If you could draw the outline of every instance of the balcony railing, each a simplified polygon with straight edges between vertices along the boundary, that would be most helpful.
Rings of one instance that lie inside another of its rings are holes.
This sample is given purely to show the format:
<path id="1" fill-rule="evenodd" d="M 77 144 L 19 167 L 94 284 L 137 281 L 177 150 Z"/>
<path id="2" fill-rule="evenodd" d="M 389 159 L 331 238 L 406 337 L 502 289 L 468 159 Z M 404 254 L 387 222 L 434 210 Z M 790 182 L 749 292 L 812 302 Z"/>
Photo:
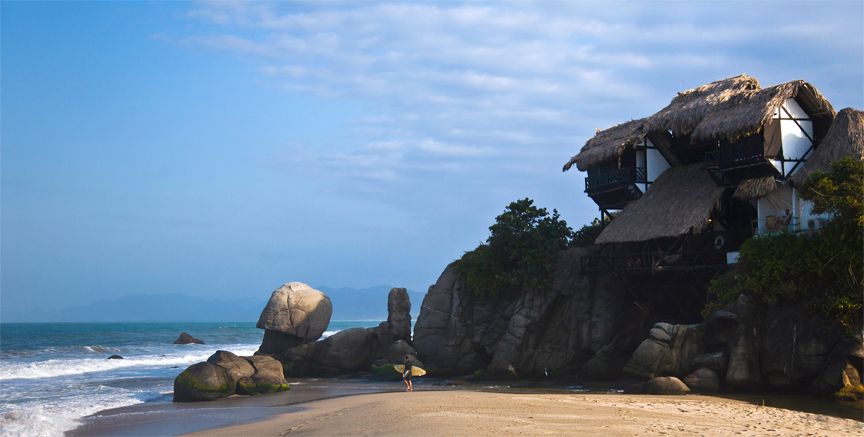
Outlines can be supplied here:
<path id="1" fill-rule="evenodd" d="M 716 156 L 716 160 L 715 164 L 722 169 L 728 169 L 742 167 L 765 162 L 765 145 L 761 143 L 745 144 L 733 146 L 725 146 L 720 148 L 719 152 Z M 707 153 L 705 159 L 708 160 Z"/>
<path id="2" fill-rule="evenodd" d="M 587 274 L 594 274 L 614 272 L 620 274 L 638 274 L 662 271 L 689 270 L 712 268 L 725 263 L 725 260 L 714 259 L 716 254 L 701 252 L 676 253 L 668 255 L 656 252 L 640 252 L 636 253 L 619 253 L 581 257 L 581 269 Z"/>
<path id="3" fill-rule="evenodd" d="M 585 192 L 590 193 L 614 188 L 618 186 L 626 185 L 636 183 L 642 183 L 647 182 L 647 173 L 645 168 L 639 167 L 626 167 L 599 174 L 600 175 L 586 177 L 585 182 Z"/>

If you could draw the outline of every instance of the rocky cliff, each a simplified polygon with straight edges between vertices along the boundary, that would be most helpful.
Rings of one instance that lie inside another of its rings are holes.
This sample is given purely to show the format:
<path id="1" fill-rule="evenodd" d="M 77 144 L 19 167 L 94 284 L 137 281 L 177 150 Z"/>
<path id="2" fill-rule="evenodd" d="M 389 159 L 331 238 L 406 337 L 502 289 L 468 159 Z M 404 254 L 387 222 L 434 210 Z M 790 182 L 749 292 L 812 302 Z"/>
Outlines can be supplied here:
<path id="1" fill-rule="evenodd" d="M 477 300 L 466 289 L 464 281 L 448 266 L 425 296 L 414 332 L 413 345 L 430 373 L 460 375 L 484 370 L 495 377 L 511 379 L 574 375 L 581 381 L 614 380 L 646 381 L 670 377 L 673 381 L 662 380 L 663 384 L 682 385 L 680 378 L 693 389 L 745 391 L 775 389 L 822 394 L 860 396 L 863 350 L 861 333 L 847 339 L 840 327 L 825 325 L 820 317 L 807 315 L 802 302 L 769 309 L 757 318 L 751 301 L 745 295 L 701 324 L 700 314 L 709 278 L 690 273 L 646 276 L 581 275 L 579 258 L 592 253 L 590 248 L 573 248 L 561 253 L 555 268 L 553 284 L 548 291 L 526 290 L 516 296 L 502 296 Z"/>

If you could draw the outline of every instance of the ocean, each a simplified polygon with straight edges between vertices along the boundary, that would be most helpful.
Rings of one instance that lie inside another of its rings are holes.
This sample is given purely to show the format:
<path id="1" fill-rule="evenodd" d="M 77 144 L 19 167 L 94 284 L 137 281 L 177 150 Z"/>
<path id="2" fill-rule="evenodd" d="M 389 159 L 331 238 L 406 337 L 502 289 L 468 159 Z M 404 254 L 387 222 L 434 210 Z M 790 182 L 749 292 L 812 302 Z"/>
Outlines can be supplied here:
<path id="1" fill-rule="evenodd" d="M 228 323 L 0 323 L 0 436 L 61 436 L 63 432 L 78 427 L 79 419 L 102 410 L 144 403 L 171 403 L 174 378 L 188 366 L 205 360 L 217 350 L 227 350 L 239 355 L 252 355 L 261 343 L 264 330 L 257 329 L 254 322 Z M 377 326 L 381 321 L 331 321 L 322 339 L 346 328 Z M 173 345 L 181 332 L 186 332 L 207 344 Z M 117 354 L 125 358 L 108 360 L 109 356 Z"/>

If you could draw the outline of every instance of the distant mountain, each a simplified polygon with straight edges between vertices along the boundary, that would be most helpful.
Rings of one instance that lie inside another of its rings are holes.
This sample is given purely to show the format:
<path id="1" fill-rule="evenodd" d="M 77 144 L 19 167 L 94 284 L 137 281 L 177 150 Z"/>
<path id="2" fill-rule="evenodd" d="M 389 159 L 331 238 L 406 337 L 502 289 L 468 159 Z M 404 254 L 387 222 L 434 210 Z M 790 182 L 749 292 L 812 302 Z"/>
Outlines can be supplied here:
<path id="1" fill-rule="evenodd" d="M 333 314 L 330 320 L 379 320 L 383 321 L 387 319 L 387 299 L 389 292 L 393 287 L 388 285 L 380 285 L 359 290 L 346 287 L 336 289 L 324 286 L 314 287 L 330 297 L 333 307 Z M 425 293 L 408 290 L 409 297 L 411 302 L 411 313 L 413 322 L 417 319 Z"/>
<path id="2" fill-rule="evenodd" d="M 228 301 L 209 300 L 177 293 L 172 294 L 134 294 L 81 306 L 74 306 L 52 311 L 35 311 L 24 313 L 3 314 L 3 322 L 142 322 L 146 321 L 163 322 L 208 322 L 257 321 L 261 311 L 268 300 L 247 298 Z"/>
<path id="3" fill-rule="evenodd" d="M 48 311 L 14 312 L 3 311 L 0 321 L 7 322 L 218 322 L 257 321 L 269 297 L 235 299 L 230 301 L 210 300 L 177 293 L 171 294 L 142 294 L 128 295 L 113 299 L 100 301 L 86 305 L 68 307 L 60 310 Z M 387 296 L 392 287 L 383 285 L 359 290 L 344 288 L 316 287 L 331 298 L 333 313 L 331 320 L 387 320 Z M 412 305 L 412 319 L 416 320 L 424 294 L 408 290 Z"/>

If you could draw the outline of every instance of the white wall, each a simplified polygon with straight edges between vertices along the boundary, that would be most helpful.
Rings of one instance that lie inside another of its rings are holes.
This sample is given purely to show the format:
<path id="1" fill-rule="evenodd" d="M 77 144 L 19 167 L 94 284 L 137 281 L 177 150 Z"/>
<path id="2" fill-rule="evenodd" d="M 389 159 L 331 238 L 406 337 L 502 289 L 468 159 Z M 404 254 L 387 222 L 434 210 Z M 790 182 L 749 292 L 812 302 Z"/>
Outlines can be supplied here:
<path id="1" fill-rule="evenodd" d="M 645 139 L 649 148 L 647 151 L 647 177 L 648 181 L 654 181 L 666 170 L 670 168 L 670 165 L 659 151 L 649 139 Z"/>
<path id="2" fill-rule="evenodd" d="M 778 185 L 777 189 L 767 196 L 759 199 L 757 207 L 760 233 L 765 233 L 766 229 L 766 222 L 765 218 L 770 215 L 781 218 L 785 215 L 785 209 L 794 210 L 793 199 L 793 192 L 791 187 L 784 185 Z M 793 224 L 798 222 L 798 220 L 793 219 Z M 793 211 L 793 217 L 798 217 Z M 771 227 L 766 232 L 772 232 Z M 794 230 L 791 226 L 789 230 Z"/>
<path id="3" fill-rule="evenodd" d="M 783 148 L 783 155 L 785 159 L 800 159 L 805 157 L 805 154 L 812 144 L 804 132 L 812 138 L 813 134 L 813 124 L 806 113 L 794 99 L 787 99 L 782 106 L 786 111 L 779 109 L 774 113 L 774 118 L 789 118 L 790 115 L 797 120 L 780 120 L 780 126 Z M 786 163 L 785 171 L 788 173 L 794 165 L 794 163 Z M 770 161 L 777 169 L 782 171 L 779 161 Z M 795 173 L 802 168 L 803 164 L 796 167 Z"/>

